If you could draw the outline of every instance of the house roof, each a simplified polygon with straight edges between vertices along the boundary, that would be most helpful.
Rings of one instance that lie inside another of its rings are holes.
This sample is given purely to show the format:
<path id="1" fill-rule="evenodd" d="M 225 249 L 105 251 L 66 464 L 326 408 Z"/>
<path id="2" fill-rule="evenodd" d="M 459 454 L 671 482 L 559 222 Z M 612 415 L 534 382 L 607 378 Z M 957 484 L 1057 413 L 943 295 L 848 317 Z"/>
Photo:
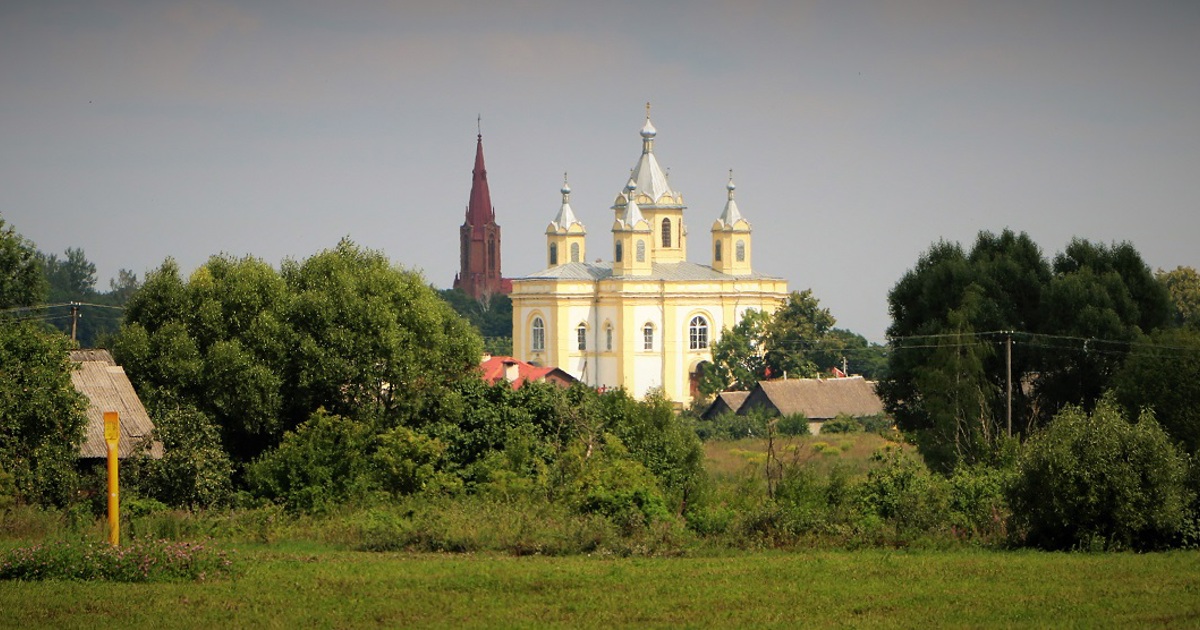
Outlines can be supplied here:
<path id="1" fill-rule="evenodd" d="M 80 448 L 80 458 L 107 458 L 107 448 L 104 437 L 104 411 L 115 411 L 119 414 L 121 434 L 118 444 L 118 457 L 123 458 L 136 454 L 141 442 L 150 438 L 154 425 L 133 388 L 122 367 L 117 365 L 108 350 L 71 350 L 69 358 L 78 365 L 71 375 L 73 387 L 88 399 L 86 414 L 88 420 L 83 443 Z M 162 458 L 162 442 L 151 443 L 150 456 L 157 458 Z"/>
<path id="2" fill-rule="evenodd" d="M 710 419 L 717 415 L 727 411 L 736 414 L 750 393 L 745 391 L 729 391 L 718 393 L 710 407 L 700 416 L 705 419 Z"/>
<path id="3" fill-rule="evenodd" d="M 811 420 L 831 419 L 840 414 L 855 416 L 868 416 L 883 413 L 883 404 L 875 392 L 874 384 L 859 376 L 845 378 L 823 379 L 796 379 L 763 381 L 752 391 L 743 404 L 739 413 L 743 413 L 754 407 L 761 406 L 774 407 L 782 415 L 802 413 Z"/>
<path id="4" fill-rule="evenodd" d="M 503 381 L 511 382 L 513 389 L 517 389 L 527 382 L 535 382 L 543 380 L 551 380 L 569 384 L 577 380 L 568 373 L 556 367 L 544 367 L 525 362 L 510 356 L 491 356 L 484 359 L 480 366 L 484 380 L 491 384 Z M 515 369 L 515 378 L 510 378 L 509 369 Z"/>

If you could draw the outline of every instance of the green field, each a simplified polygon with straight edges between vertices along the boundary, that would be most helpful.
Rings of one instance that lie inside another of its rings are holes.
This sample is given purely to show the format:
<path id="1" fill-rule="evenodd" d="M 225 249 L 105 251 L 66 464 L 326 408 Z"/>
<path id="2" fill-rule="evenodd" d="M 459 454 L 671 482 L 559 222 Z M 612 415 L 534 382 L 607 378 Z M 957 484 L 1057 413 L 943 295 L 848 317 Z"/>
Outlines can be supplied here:
<path id="1" fill-rule="evenodd" d="M 562 558 L 353 552 L 289 545 L 244 548 L 237 553 L 243 573 L 236 579 L 205 583 L 131 584 L 67 582 L 0 583 L 0 625 L 7 627 L 349 627 L 372 626 L 407 627 L 599 627 L 614 626 L 661 627 L 965 626 L 1200 627 L 1200 551 L 1147 554 L 1053 554 L 1033 552 L 879 550 L 735 553 L 700 557 L 634 558 L 579 556 Z"/>

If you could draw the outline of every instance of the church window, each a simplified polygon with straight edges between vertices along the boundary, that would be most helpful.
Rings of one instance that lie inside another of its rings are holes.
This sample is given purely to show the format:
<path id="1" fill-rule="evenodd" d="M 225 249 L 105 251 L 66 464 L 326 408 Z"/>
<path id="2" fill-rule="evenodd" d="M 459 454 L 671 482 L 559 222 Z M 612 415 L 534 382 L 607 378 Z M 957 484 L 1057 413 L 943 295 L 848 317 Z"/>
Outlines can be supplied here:
<path id="1" fill-rule="evenodd" d="M 578 243 L 572 243 L 570 247 L 570 254 L 571 262 L 580 262 L 581 255 L 580 254 L 580 247 Z"/>
<path id="2" fill-rule="evenodd" d="M 613 344 L 613 329 L 611 325 L 607 325 L 605 330 L 606 336 L 606 350 L 611 352 Z"/>
<path id="3" fill-rule="evenodd" d="M 689 326 L 689 349 L 696 350 L 707 349 L 709 344 L 708 337 L 708 321 L 702 316 L 697 315 L 691 319 Z"/>
<path id="4" fill-rule="evenodd" d="M 662 226 L 661 230 L 662 234 L 662 246 L 666 248 L 671 247 L 672 238 L 671 229 L 671 221 L 667 218 L 662 219 Z"/>
<path id="5" fill-rule="evenodd" d="M 489 270 L 495 270 L 496 266 L 495 255 L 495 242 L 494 238 L 488 241 L 488 266 Z"/>
<path id="6" fill-rule="evenodd" d="M 533 352 L 540 352 L 545 350 L 545 328 L 543 320 L 539 317 L 535 317 L 532 323 L 531 330 L 531 344 Z"/>
<path id="7" fill-rule="evenodd" d="M 714 255 L 714 260 L 718 262 L 722 262 L 722 241 L 718 240 L 715 244 Z"/>
<path id="8" fill-rule="evenodd" d="M 580 324 L 577 329 L 577 345 L 579 350 L 586 350 L 586 342 L 587 330 L 586 325 Z"/>
<path id="9" fill-rule="evenodd" d="M 549 247 L 549 262 L 551 266 L 558 265 L 558 249 L 556 243 L 551 243 Z"/>
<path id="10" fill-rule="evenodd" d="M 622 242 L 619 241 L 615 243 L 615 249 L 614 260 L 619 263 L 622 262 L 623 246 Z"/>
<path id="11" fill-rule="evenodd" d="M 654 346 L 654 328 L 652 324 L 648 323 L 644 325 L 643 334 L 644 350 L 649 351 L 653 350 Z"/>
<path id="12" fill-rule="evenodd" d="M 636 262 L 645 262 L 645 241 L 639 239 L 636 244 Z"/>
<path id="13" fill-rule="evenodd" d="M 736 262 L 745 262 L 745 242 L 742 240 L 738 240 L 736 244 Z"/>

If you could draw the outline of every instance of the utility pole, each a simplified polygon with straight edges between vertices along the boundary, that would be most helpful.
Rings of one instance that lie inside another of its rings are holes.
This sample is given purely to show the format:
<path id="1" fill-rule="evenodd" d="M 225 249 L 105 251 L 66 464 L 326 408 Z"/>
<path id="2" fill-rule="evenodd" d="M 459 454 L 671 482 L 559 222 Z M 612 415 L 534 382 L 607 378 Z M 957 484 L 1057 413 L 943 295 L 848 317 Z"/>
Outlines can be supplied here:
<path id="1" fill-rule="evenodd" d="M 79 304 L 75 302 L 70 302 L 71 312 L 71 340 L 74 342 L 77 338 L 77 325 L 79 317 Z"/>
<path id="2" fill-rule="evenodd" d="M 1008 331 L 1006 335 L 1006 361 L 1007 383 L 1007 432 L 1009 437 L 1012 438 L 1012 397 L 1013 393 L 1012 388 L 1012 331 Z"/>

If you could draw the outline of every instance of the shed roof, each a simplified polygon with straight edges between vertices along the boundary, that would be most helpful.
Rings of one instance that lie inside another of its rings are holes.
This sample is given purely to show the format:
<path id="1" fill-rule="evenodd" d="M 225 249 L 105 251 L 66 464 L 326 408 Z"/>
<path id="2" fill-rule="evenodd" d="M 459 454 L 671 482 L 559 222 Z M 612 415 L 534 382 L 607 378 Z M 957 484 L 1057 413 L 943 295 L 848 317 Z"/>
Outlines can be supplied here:
<path id="1" fill-rule="evenodd" d="M 119 413 L 121 434 L 118 446 L 118 457 L 125 458 L 138 453 L 137 449 L 143 441 L 150 439 L 154 425 L 133 388 L 122 367 L 117 365 L 108 350 L 72 350 L 69 357 L 78 365 L 71 375 L 73 387 L 88 399 L 87 416 L 88 421 L 80 451 L 80 458 L 107 458 L 107 448 L 104 437 L 104 411 L 115 411 Z M 150 456 L 157 458 L 162 458 L 162 442 L 153 442 L 150 449 Z"/>
<path id="2" fill-rule="evenodd" d="M 718 393 L 710 407 L 700 416 L 704 419 L 711 419 L 716 416 L 727 412 L 736 414 L 751 392 L 744 391 L 728 391 Z"/>
<path id="3" fill-rule="evenodd" d="M 782 415 L 802 413 L 811 420 L 831 419 L 841 414 L 859 417 L 884 413 L 883 404 L 875 392 L 874 383 L 867 381 L 860 376 L 843 378 L 825 379 L 797 379 L 761 381 L 743 404 L 739 413 L 744 413 L 755 406 L 774 407 Z"/>

